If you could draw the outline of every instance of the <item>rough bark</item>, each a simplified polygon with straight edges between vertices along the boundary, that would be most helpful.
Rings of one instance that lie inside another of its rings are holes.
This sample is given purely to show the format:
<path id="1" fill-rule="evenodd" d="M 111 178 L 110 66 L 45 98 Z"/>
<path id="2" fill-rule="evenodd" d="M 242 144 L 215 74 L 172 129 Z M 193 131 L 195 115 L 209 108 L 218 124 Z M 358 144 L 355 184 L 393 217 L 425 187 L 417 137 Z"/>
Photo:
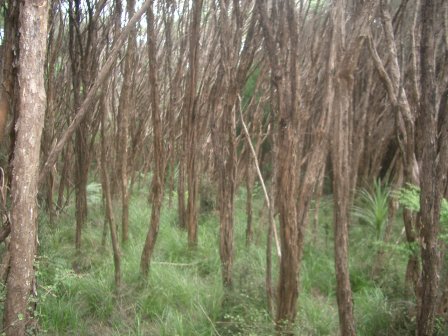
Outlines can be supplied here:
<path id="1" fill-rule="evenodd" d="M 188 57 L 189 67 L 185 99 L 184 137 L 185 163 L 185 171 L 187 186 L 187 203 L 185 215 L 185 225 L 187 229 L 189 246 L 194 248 L 197 244 L 198 234 L 197 230 L 198 228 L 197 218 L 198 212 L 198 173 L 199 163 L 197 150 L 198 142 L 198 129 L 199 121 L 197 95 L 198 75 L 199 45 L 201 19 L 203 0 L 198 0 L 193 2 L 190 26 L 189 53 Z"/>
<path id="2" fill-rule="evenodd" d="M 103 197 L 105 201 L 105 220 L 108 224 L 111 237 L 111 241 L 113 253 L 114 267 L 114 272 L 115 288 L 118 293 L 121 285 L 121 255 L 114 214 L 111 192 L 110 179 L 108 169 L 111 165 L 108 156 L 108 152 L 110 152 L 105 133 L 106 125 L 107 108 L 107 104 L 103 96 L 101 99 L 101 111 L 102 115 L 101 128 L 101 163 L 100 161 L 101 169 L 102 181 Z"/>
<path id="3" fill-rule="evenodd" d="M 335 263 L 337 286 L 336 293 L 338 305 L 339 320 L 340 330 L 342 335 L 355 335 L 355 329 L 353 311 L 352 294 L 349 276 L 348 257 L 348 234 L 351 185 L 350 177 L 351 172 L 351 168 L 349 160 L 350 155 L 349 110 L 350 105 L 349 100 L 353 83 L 348 82 L 341 76 L 336 76 L 332 85 L 331 91 L 332 98 L 334 118 L 334 125 L 331 156 L 332 162 L 333 180 L 334 213 L 333 217 L 334 227 L 334 239 Z M 339 53 L 335 50 L 336 58 L 341 56 L 340 51 L 344 42 L 344 1 L 335 1 L 332 14 L 333 30 L 333 42 Z M 330 68 L 335 66 L 333 63 Z"/>
<path id="4" fill-rule="evenodd" d="M 19 2 L 15 1 L 10 4 L 5 11 L 5 39 L 2 54 L 3 59 L 2 66 L 2 84 L 0 88 L 0 125 L 3 129 L 0 128 L 2 139 L 7 132 L 9 139 L 8 158 L 5 163 L 7 166 L 7 183 L 10 188 L 12 177 L 12 163 L 14 156 L 14 149 L 16 137 L 16 131 L 15 127 L 5 128 L 9 118 L 13 126 L 16 124 L 18 116 L 18 102 L 19 98 L 18 79 L 18 67 L 20 51 L 19 44 L 19 36 L 17 33 L 19 30 Z"/>
<path id="5" fill-rule="evenodd" d="M 333 103 L 334 125 L 331 156 L 333 172 L 334 221 L 334 231 L 335 265 L 337 285 L 336 293 L 337 299 L 341 335 L 356 335 L 355 328 L 351 287 L 349 274 L 348 231 L 353 188 L 357 184 L 352 171 L 356 159 L 353 155 L 353 114 L 352 99 L 354 91 L 354 75 L 360 55 L 362 45 L 374 13 L 378 4 L 377 1 L 365 1 L 357 10 L 356 16 L 352 23 L 353 30 L 350 35 L 346 34 L 345 0 L 335 0 L 331 15 L 333 26 L 333 42 L 336 48 L 336 71 L 333 86 Z"/>
<path id="6" fill-rule="evenodd" d="M 75 245 L 77 251 L 79 252 L 81 247 L 81 241 L 82 229 L 86 220 L 87 214 L 87 186 L 89 154 L 87 150 L 87 124 L 85 121 L 80 124 L 75 133 L 75 196 L 76 200 L 75 213 L 76 222 Z M 83 56 L 82 53 L 82 43 L 80 35 L 78 34 L 81 24 L 81 7 L 80 0 L 71 0 L 69 3 L 69 49 L 71 68 L 73 103 L 75 114 L 80 105 L 82 97 L 82 92 L 81 88 L 83 84 L 82 79 L 82 72 L 81 65 Z"/>
<path id="7" fill-rule="evenodd" d="M 437 303 L 439 280 L 440 248 L 438 238 L 440 227 L 440 212 L 441 200 L 446 184 L 447 157 L 446 132 L 446 118 L 439 116 L 436 106 L 436 94 L 437 90 L 435 72 L 435 22 L 437 2 L 432 0 L 421 1 L 421 26 L 420 65 L 421 99 L 418 113 L 419 127 L 418 134 L 423 135 L 418 140 L 422 151 L 420 181 L 421 186 L 419 219 L 420 223 L 422 271 L 421 278 L 422 283 L 421 292 L 421 304 L 418 311 L 417 330 L 417 336 L 432 335 L 434 331 L 435 310 Z M 438 117 L 444 120 L 439 132 Z"/>
<path id="8" fill-rule="evenodd" d="M 20 18 L 20 28 L 19 89 L 20 93 L 19 108 L 19 117 L 16 125 L 17 135 L 13 167 L 11 222 L 10 265 L 10 270 L 7 281 L 7 293 L 4 317 L 4 324 L 6 335 L 17 336 L 25 335 L 27 325 L 31 317 L 27 307 L 34 280 L 34 274 L 33 265 L 36 251 L 37 213 L 37 207 L 36 203 L 40 147 L 40 143 L 44 119 L 46 98 L 44 80 L 44 67 L 46 47 L 47 21 L 48 13 L 46 0 L 36 0 L 34 1 L 21 1 Z"/>
<path id="9" fill-rule="evenodd" d="M 152 207 L 151 211 L 150 226 L 146 238 L 141 258 L 140 269 L 144 277 L 148 275 L 151 257 L 154 249 L 159 229 L 160 219 L 160 215 L 163 201 L 164 189 L 164 182 L 166 161 L 164 152 L 161 115 L 158 78 L 157 73 L 158 66 L 156 54 L 157 46 L 154 8 L 153 10 L 154 1 L 152 1 L 147 13 L 148 38 L 149 74 L 151 111 L 153 130 L 154 165 L 151 192 L 151 200 Z"/>
<path id="10" fill-rule="evenodd" d="M 56 24 L 60 11 L 56 3 L 53 2 L 49 11 L 49 26 L 47 49 L 46 70 L 46 86 L 47 100 L 45 118 L 45 125 L 42 137 L 42 155 L 45 160 L 49 153 L 54 140 L 56 113 L 56 87 L 57 79 L 56 60 L 62 44 L 62 30 L 56 31 Z M 46 180 L 44 191 L 45 189 L 46 208 L 51 224 L 54 223 L 55 210 L 54 203 L 54 198 L 56 175 L 56 168 L 50 171 Z"/>
<path id="11" fill-rule="evenodd" d="M 283 24 L 277 28 L 282 34 L 276 37 L 268 16 L 265 1 L 258 1 L 257 6 L 261 20 L 267 50 L 270 62 L 273 82 L 277 91 L 276 102 L 277 114 L 276 123 L 277 148 L 276 161 L 277 166 L 276 189 L 276 206 L 279 214 L 281 249 L 280 274 L 278 289 L 278 301 L 276 321 L 279 332 L 289 333 L 297 312 L 298 284 L 298 269 L 299 261 L 297 241 L 298 234 L 296 200 L 297 196 L 297 173 L 298 169 L 297 150 L 297 103 L 296 99 L 297 77 L 292 77 L 293 81 L 289 82 L 289 68 L 282 66 L 286 59 L 289 39 L 294 38 L 286 32 L 287 26 Z M 282 1 L 277 4 L 281 15 L 286 15 L 285 5 L 289 1 Z M 276 52 L 278 42 L 280 51 Z M 294 61 L 295 56 L 293 52 L 291 57 Z M 288 13 L 294 16 L 294 11 Z M 297 69 L 293 68 L 294 74 Z"/>
<path id="12" fill-rule="evenodd" d="M 2 50 L 2 84 L 0 87 L 0 141 L 2 141 L 5 133 L 8 115 L 13 115 L 16 108 L 17 94 L 16 78 L 18 69 L 16 65 L 19 51 L 18 40 L 16 32 L 18 31 L 19 9 L 19 3 L 16 0 L 8 5 L 5 12 L 4 40 Z"/>
<path id="13" fill-rule="evenodd" d="M 136 45 L 136 27 L 129 34 L 127 47 L 124 62 L 123 84 L 121 92 L 118 110 L 118 137 L 117 156 L 119 165 L 118 172 L 121 179 L 120 184 L 121 190 L 122 212 L 122 241 L 125 242 L 128 240 L 129 222 L 129 199 L 130 195 L 129 191 L 128 164 L 128 149 L 129 127 L 129 117 L 133 108 L 132 99 L 132 89 L 131 85 L 133 84 L 132 77 L 133 73 Z M 127 3 L 128 18 L 134 15 L 135 0 L 129 0 Z"/>
<path id="14" fill-rule="evenodd" d="M 218 181 L 218 196 L 220 227 L 220 253 L 223 285 L 231 288 L 232 282 L 233 248 L 234 201 L 236 185 L 237 154 L 236 137 L 236 109 L 238 105 L 238 96 L 244 85 L 246 80 L 247 73 L 252 63 L 254 52 L 253 44 L 254 20 L 251 16 L 249 28 L 241 54 L 237 51 L 241 49 L 241 32 L 243 20 L 238 2 L 233 2 L 221 0 L 218 7 L 219 8 L 218 25 L 219 29 L 220 53 L 219 67 L 211 99 L 213 103 L 212 109 L 214 113 L 212 117 L 212 139 L 214 146 L 215 165 Z M 236 27 L 234 33 L 228 28 L 232 26 Z M 229 17 L 228 12 L 231 7 L 233 15 Z"/>
<path id="15" fill-rule="evenodd" d="M 323 166 L 328 148 L 328 137 L 330 114 L 326 109 L 320 113 L 316 113 L 315 119 L 311 118 L 306 108 L 300 106 L 299 101 L 307 99 L 300 96 L 303 89 L 299 69 L 302 65 L 299 60 L 300 55 L 298 43 L 301 36 L 298 31 L 299 23 L 295 5 L 293 1 L 280 1 L 273 4 L 270 18 L 264 1 L 259 1 L 257 6 L 264 35 L 266 50 L 270 63 L 272 80 L 275 90 L 276 126 L 275 130 L 276 152 L 275 166 L 276 176 L 276 208 L 279 213 L 281 246 L 280 276 L 278 291 L 278 301 L 276 322 L 279 333 L 292 333 L 292 327 L 296 314 L 299 285 L 298 279 L 303 251 L 305 230 L 309 208 L 315 187 L 318 182 L 319 173 Z M 316 129 L 308 139 L 305 135 L 309 133 L 309 129 Z M 319 49 L 319 53 L 326 54 L 323 50 Z M 322 48 L 323 43 L 319 43 L 318 48 Z M 316 122 L 317 127 L 311 123 Z"/>
<path id="16" fill-rule="evenodd" d="M 407 92 L 402 84 L 403 81 L 399 64 L 397 48 L 390 10 L 385 2 L 381 2 L 381 16 L 384 28 L 385 38 L 390 55 L 388 69 L 379 56 L 371 36 L 369 39 L 369 49 L 378 74 L 387 92 L 390 101 L 395 111 L 395 130 L 396 136 L 399 146 L 404 173 L 404 183 L 419 184 L 419 172 L 416 155 L 415 136 L 415 116 L 409 101 Z M 408 243 L 414 243 L 417 235 L 415 218 L 407 209 L 403 213 L 403 219 Z M 417 290 L 418 274 L 418 256 L 410 254 L 406 274 L 406 281 L 414 285 L 414 290 Z M 418 104 L 419 96 L 418 89 L 414 89 L 413 97 L 416 104 Z M 414 59 L 411 68 L 411 73 L 417 74 L 417 66 Z M 418 6 L 416 6 L 414 15 L 417 16 Z M 413 37 L 414 37 L 415 23 L 412 32 Z M 411 39 L 415 44 L 415 38 Z"/>
<path id="17" fill-rule="evenodd" d="M 335 262 L 337 286 L 337 297 L 341 334 L 346 335 L 355 335 L 355 330 L 353 312 L 352 294 L 349 276 L 348 257 L 348 235 L 350 200 L 350 176 L 349 153 L 348 115 L 346 109 L 341 109 L 335 113 L 335 125 L 332 153 L 333 181 L 334 205 L 334 230 Z M 340 92 L 336 91 L 334 95 L 339 95 L 339 102 L 335 102 L 335 104 L 347 104 L 347 101 L 341 102 L 340 100 L 348 99 L 347 92 Z M 344 85 L 342 82 L 336 85 Z"/>

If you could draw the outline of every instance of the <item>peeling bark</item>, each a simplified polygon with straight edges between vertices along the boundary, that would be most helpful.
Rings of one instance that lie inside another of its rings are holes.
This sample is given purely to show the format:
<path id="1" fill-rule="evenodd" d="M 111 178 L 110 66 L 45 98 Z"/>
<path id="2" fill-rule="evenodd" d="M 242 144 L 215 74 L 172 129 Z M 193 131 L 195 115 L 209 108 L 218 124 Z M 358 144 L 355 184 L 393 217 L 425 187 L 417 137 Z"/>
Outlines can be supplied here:
<path id="1" fill-rule="evenodd" d="M 13 166 L 11 224 L 11 239 L 9 247 L 10 255 L 10 270 L 7 281 L 7 293 L 4 316 L 4 325 L 7 336 L 21 336 L 26 334 L 26 326 L 30 323 L 31 315 L 28 309 L 28 299 L 33 288 L 34 276 L 33 265 L 36 251 L 37 217 L 37 206 L 36 202 L 39 165 L 40 143 L 44 121 L 46 97 L 44 79 L 44 67 L 46 47 L 48 8 L 47 0 L 36 0 L 32 1 L 20 1 L 20 31 L 19 88 L 20 95 L 19 104 L 19 115 L 16 126 L 17 134 Z"/>

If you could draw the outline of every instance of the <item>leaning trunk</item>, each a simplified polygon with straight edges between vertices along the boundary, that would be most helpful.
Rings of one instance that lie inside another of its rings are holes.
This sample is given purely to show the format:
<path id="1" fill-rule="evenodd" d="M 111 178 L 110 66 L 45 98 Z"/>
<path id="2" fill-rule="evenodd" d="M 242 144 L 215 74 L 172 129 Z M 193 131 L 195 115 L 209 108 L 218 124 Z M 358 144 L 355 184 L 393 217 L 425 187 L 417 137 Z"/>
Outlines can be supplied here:
<path id="1" fill-rule="evenodd" d="M 140 267 L 141 271 L 144 276 L 148 275 L 151 257 L 154 249 L 159 229 L 161 208 L 162 208 L 164 189 L 165 163 L 165 157 L 163 144 L 162 123 L 160 113 L 160 108 L 158 86 L 156 49 L 157 45 L 154 19 L 153 2 L 147 12 L 148 38 L 148 49 L 150 65 L 149 71 L 150 93 L 153 128 L 154 164 L 155 163 L 152 181 L 152 188 L 151 192 L 152 208 L 151 212 L 150 227 L 145 242 L 142 254 Z"/>

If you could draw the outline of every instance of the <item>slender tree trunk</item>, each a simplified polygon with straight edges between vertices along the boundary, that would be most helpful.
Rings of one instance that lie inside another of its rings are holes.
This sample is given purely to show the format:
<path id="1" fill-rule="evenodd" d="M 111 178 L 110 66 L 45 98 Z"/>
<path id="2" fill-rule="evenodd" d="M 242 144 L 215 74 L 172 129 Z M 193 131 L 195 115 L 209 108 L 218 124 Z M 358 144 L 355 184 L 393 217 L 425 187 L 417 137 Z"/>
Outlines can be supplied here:
<path id="1" fill-rule="evenodd" d="M 342 335 L 355 335 L 352 294 L 349 276 L 348 253 L 348 233 L 350 201 L 350 177 L 349 154 L 348 113 L 347 109 L 340 108 L 335 111 L 335 124 L 332 154 L 333 180 L 334 204 L 334 234 L 335 262 L 337 286 L 337 296 L 339 315 L 340 329 Z M 341 97 L 338 99 L 349 99 L 348 94 L 343 90 L 338 92 L 336 91 L 335 95 Z M 349 106 L 340 101 L 335 106 Z M 348 84 L 341 83 L 337 83 L 341 87 Z"/>
<path id="2" fill-rule="evenodd" d="M 68 179 L 68 175 L 70 170 L 71 160 L 70 154 L 71 152 L 68 147 L 69 145 L 68 143 L 67 146 L 64 150 L 65 153 L 61 171 L 59 181 L 58 191 L 57 208 L 59 212 L 64 206 L 67 200 L 66 199 L 64 203 L 64 193 L 69 183 Z"/>
<path id="3" fill-rule="evenodd" d="M 250 246 L 253 239 L 253 208 L 252 204 L 253 196 L 252 198 L 254 179 L 254 171 L 251 165 L 252 160 L 249 160 L 246 169 L 245 179 L 246 189 L 246 215 L 247 219 L 246 230 L 246 246 Z"/>
<path id="4" fill-rule="evenodd" d="M 213 103 L 212 140 L 214 144 L 215 166 L 218 178 L 218 197 L 220 224 L 220 253 L 223 284 L 227 287 L 232 286 L 233 247 L 234 201 L 237 159 L 236 154 L 236 137 L 235 110 L 239 91 L 244 84 L 245 75 L 251 63 L 250 48 L 246 45 L 240 58 L 240 68 L 236 67 L 240 39 L 233 39 L 232 33 L 228 28 L 236 21 L 236 34 L 240 33 L 240 24 L 241 20 L 238 2 L 233 4 L 232 17 L 228 16 L 230 1 L 220 0 L 219 5 L 219 17 L 218 21 L 221 58 L 217 76 L 218 80 L 213 87 L 214 93 L 212 99 Z M 233 49 L 232 42 L 238 43 L 238 47 Z M 239 72 L 244 73 L 239 76 Z"/>
<path id="5" fill-rule="evenodd" d="M 122 89 L 120 97 L 118 112 L 118 128 L 119 134 L 118 138 L 117 155 L 119 165 L 118 169 L 121 180 L 120 180 L 122 208 L 122 241 L 127 242 L 129 234 L 129 199 L 130 195 L 129 191 L 128 164 L 128 149 L 129 127 L 129 118 L 132 107 L 133 109 L 132 98 L 132 79 L 136 45 L 136 28 L 131 30 L 128 39 L 128 43 L 126 51 L 124 63 L 125 63 L 124 69 Z M 129 0 L 127 3 L 127 11 L 130 18 L 134 15 L 135 0 Z"/>
<path id="6" fill-rule="evenodd" d="M 356 184 L 355 176 L 351 170 L 355 168 L 357 157 L 353 150 L 353 109 L 352 104 L 354 89 L 354 74 L 357 68 L 362 46 L 374 13 L 378 5 L 377 1 L 370 0 L 363 3 L 356 9 L 355 20 L 351 23 L 353 32 L 346 35 L 347 23 L 345 13 L 348 3 L 344 0 L 334 0 L 331 14 L 333 39 L 336 59 L 333 88 L 333 102 L 332 106 L 334 118 L 334 124 L 331 155 L 333 172 L 334 221 L 334 232 L 335 264 L 337 287 L 336 291 L 341 335 L 347 336 L 356 335 L 353 310 L 353 303 L 349 272 L 349 253 L 348 230 L 350 218 L 350 211 L 353 193 L 352 189 Z"/>
<path id="7" fill-rule="evenodd" d="M 81 241 L 82 229 L 86 220 L 87 214 L 87 174 L 88 172 L 86 123 L 84 121 L 76 131 L 75 140 L 75 199 L 76 197 L 75 208 L 76 225 L 75 234 L 75 246 L 78 253 L 81 248 Z M 70 33 L 69 46 L 71 66 L 72 83 L 73 101 L 74 111 L 77 111 L 81 102 L 81 88 L 82 84 L 81 71 L 81 56 L 80 45 L 82 42 L 79 35 L 75 32 L 80 29 L 81 19 L 81 15 L 80 0 L 69 0 L 69 26 Z"/>
<path id="8" fill-rule="evenodd" d="M 186 230 L 186 218 L 185 195 L 185 149 L 184 147 L 185 141 L 183 141 L 181 150 L 180 159 L 178 166 L 179 171 L 178 176 L 177 196 L 178 198 L 178 213 L 179 227 Z"/>
<path id="9" fill-rule="evenodd" d="M 106 102 L 104 97 L 101 98 L 102 119 L 101 126 L 101 169 L 103 193 L 105 201 L 105 221 L 108 223 L 111 236 L 111 240 L 113 253 L 115 288 L 118 293 L 121 286 L 121 257 L 120 246 L 114 217 L 114 213 L 112 200 L 109 174 L 107 169 L 110 167 L 110 160 L 108 160 L 108 146 L 106 142 L 106 134 L 105 134 L 107 110 Z"/>
<path id="10" fill-rule="evenodd" d="M 2 73 L 3 71 L 2 84 L 0 87 L 0 141 L 3 140 L 6 130 L 6 125 L 9 118 L 14 126 L 17 122 L 18 112 L 19 91 L 18 84 L 18 67 L 20 50 L 19 45 L 19 36 L 17 33 L 19 30 L 19 1 L 14 1 L 8 4 L 5 10 L 4 43 L 2 55 L 3 59 L 2 66 L 3 64 Z M 8 187 L 11 187 L 12 177 L 12 163 L 14 155 L 14 149 L 16 137 L 16 131 L 15 127 L 11 127 L 9 131 L 9 149 L 7 163 L 7 170 L 6 174 Z"/>
<path id="11" fill-rule="evenodd" d="M 20 30 L 19 85 L 20 94 L 19 107 L 19 117 L 16 124 L 17 136 L 13 167 L 11 224 L 11 242 L 9 246 L 11 256 L 10 263 L 10 270 L 7 282 L 7 293 L 4 316 L 4 327 L 7 336 L 20 336 L 25 335 L 27 325 L 30 321 L 31 315 L 27 307 L 34 280 L 34 274 L 33 265 L 36 251 L 37 215 L 37 208 L 36 204 L 40 146 L 40 142 L 44 120 L 46 98 L 44 80 L 44 67 L 46 47 L 48 7 L 47 1 L 41 0 L 21 1 L 20 18 Z"/>
<path id="12" fill-rule="evenodd" d="M 418 312 L 417 329 L 417 336 L 426 336 L 433 335 L 434 329 L 435 312 L 438 294 L 440 265 L 440 245 L 438 239 L 440 227 L 440 213 L 441 199 L 446 186 L 447 152 L 446 136 L 447 132 L 446 118 L 439 116 L 441 120 L 445 120 L 443 125 L 438 125 L 438 115 L 436 107 L 435 47 L 435 21 L 437 6 L 437 2 L 432 0 L 421 1 L 421 45 L 420 49 L 421 95 L 418 118 L 420 127 L 417 133 L 423 136 L 418 139 L 422 151 L 420 181 L 421 188 L 419 217 L 421 230 L 422 285 L 421 290 L 421 305 Z"/>
<path id="13" fill-rule="evenodd" d="M 266 1 L 258 1 L 257 5 L 265 38 L 265 42 L 269 57 L 272 74 L 272 79 L 277 92 L 276 105 L 278 112 L 276 120 L 277 126 L 276 180 L 276 199 L 275 203 L 279 214 L 280 228 L 281 253 L 276 322 L 279 333 L 291 333 L 291 327 L 296 316 L 298 292 L 298 253 L 297 240 L 298 234 L 296 205 L 297 191 L 297 136 L 296 132 L 297 128 L 296 101 L 287 94 L 289 89 L 294 90 L 295 86 L 289 88 L 286 83 L 288 70 L 281 68 L 281 62 L 285 61 L 287 44 L 285 45 L 290 37 L 288 33 L 285 40 L 280 40 L 279 42 L 282 53 L 276 51 L 278 36 L 274 35 L 273 30 L 266 6 Z M 284 8 L 286 1 L 282 1 L 277 5 L 281 11 L 280 15 L 285 14 Z M 282 26 L 280 30 L 284 32 L 286 27 Z"/>
<path id="14" fill-rule="evenodd" d="M 4 137 L 8 115 L 13 116 L 16 110 L 17 96 L 17 81 L 16 83 L 18 69 L 16 65 L 19 51 L 17 30 L 18 32 L 19 8 L 19 4 L 16 0 L 9 3 L 6 7 L 5 13 L 4 36 L 2 56 L 2 84 L 0 87 L 0 141 L 2 141 Z"/>
<path id="15" fill-rule="evenodd" d="M 154 0 L 147 11 L 148 41 L 149 71 L 150 94 L 153 129 L 154 165 L 151 193 L 152 206 L 150 223 L 150 227 L 148 232 L 146 238 L 141 258 L 140 269 L 144 277 L 148 275 L 151 257 L 154 249 L 159 229 L 160 221 L 160 215 L 163 202 L 165 169 L 165 157 L 163 143 L 162 124 L 160 106 L 160 101 L 158 88 L 157 63 L 156 53 L 157 49 L 156 30 L 155 31 Z"/>
<path id="16" fill-rule="evenodd" d="M 75 246 L 77 251 L 80 252 L 81 248 L 82 234 L 82 230 L 85 224 L 87 217 L 87 192 L 88 176 L 87 155 L 86 143 L 87 139 L 86 134 L 85 124 L 80 126 L 80 127 L 77 131 L 75 142 L 75 189 L 76 209 L 75 211 L 76 223 Z"/>
<path id="17" fill-rule="evenodd" d="M 45 158 L 47 157 L 51 149 L 51 146 L 53 142 L 54 126 L 55 122 L 55 86 L 56 82 L 55 75 L 55 64 L 58 53 L 58 48 L 60 45 L 59 40 L 55 40 L 54 36 L 55 32 L 55 19 L 56 12 L 55 8 L 51 8 L 49 12 L 50 16 L 48 25 L 50 30 L 48 36 L 47 57 L 46 66 L 47 70 L 46 75 L 46 86 L 47 100 L 45 118 L 45 126 L 43 132 L 42 151 Z M 46 209 L 49 216 L 51 225 L 53 225 L 55 212 L 54 206 L 55 174 L 56 169 L 52 169 L 49 174 L 45 185 L 46 201 Z"/>
<path id="18" fill-rule="evenodd" d="M 313 241 L 314 245 L 317 246 L 319 229 L 319 215 L 322 197 L 323 195 L 323 189 L 325 174 L 325 166 L 324 166 L 321 171 L 319 175 L 316 194 L 315 195 L 315 204 L 314 208 L 313 225 L 312 229 Z"/>
<path id="19" fill-rule="evenodd" d="M 267 305 L 268 311 L 271 316 L 274 316 L 274 299 L 272 281 L 272 237 L 274 234 L 277 250 L 277 256 L 281 259 L 280 245 L 276 231 L 276 226 L 274 216 L 274 207 L 273 203 L 275 192 L 275 178 L 271 186 L 271 195 L 268 194 L 265 183 L 263 179 L 258 161 L 257 151 L 252 144 L 249 132 L 243 118 L 242 112 L 240 107 L 240 117 L 243 128 L 248 144 L 260 183 L 262 187 L 268 211 L 268 226 L 266 252 L 266 266 L 265 285 L 267 300 Z M 275 171 L 273 176 L 276 176 Z"/>
<path id="20" fill-rule="evenodd" d="M 203 0 L 198 0 L 193 2 L 192 15 L 190 26 L 189 67 L 185 106 L 185 123 L 184 127 L 185 131 L 184 138 L 186 142 L 186 162 L 187 194 L 186 225 L 188 236 L 188 244 L 191 248 L 196 246 L 198 237 L 197 228 L 197 216 L 198 208 L 197 204 L 198 192 L 198 170 L 199 166 L 197 149 L 198 127 L 199 123 L 197 98 L 196 91 L 198 71 L 199 50 L 200 28 Z"/>

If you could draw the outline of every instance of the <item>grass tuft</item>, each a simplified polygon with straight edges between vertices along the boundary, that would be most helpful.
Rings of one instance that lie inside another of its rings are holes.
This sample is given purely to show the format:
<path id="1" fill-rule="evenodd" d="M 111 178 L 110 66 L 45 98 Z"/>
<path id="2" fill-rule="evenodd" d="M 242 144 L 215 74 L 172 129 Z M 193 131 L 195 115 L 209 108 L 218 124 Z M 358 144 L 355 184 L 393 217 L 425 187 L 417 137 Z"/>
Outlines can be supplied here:
<path id="1" fill-rule="evenodd" d="M 118 296 L 114 290 L 113 262 L 109 234 L 106 246 L 102 248 L 103 214 L 100 185 L 92 183 L 89 188 L 89 219 L 83 232 L 82 253 L 74 254 L 74 206 L 71 202 L 64 212 L 60 214 L 54 226 L 50 226 L 45 216 L 40 216 L 40 256 L 36 265 L 38 277 L 38 315 L 42 333 L 50 335 L 184 335 L 259 336 L 276 334 L 273 319 L 266 310 L 265 276 L 266 268 L 266 213 L 260 191 L 254 190 L 254 241 L 250 247 L 246 246 L 245 190 L 239 190 L 235 204 L 233 289 L 224 289 L 221 282 L 221 270 L 219 254 L 219 218 L 215 206 L 204 207 L 199 217 L 198 246 L 194 249 L 188 248 L 186 232 L 178 227 L 176 206 L 169 208 L 167 198 L 161 213 L 160 229 L 147 281 L 143 281 L 139 272 L 141 253 L 149 224 L 150 208 L 147 189 L 139 189 L 131 196 L 129 243 L 122 245 L 122 287 Z M 407 257 L 398 251 L 386 250 L 390 257 L 385 264 L 384 278 L 374 279 L 369 277 L 370 269 L 376 255 L 373 234 L 366 234 L 366 226 L 353 224 L 350 230 L 350 270 L 355 303 L 356 324 L 359 335 L 392 335 L 407 334 L 413 327 L 412 320 L 406 318 L 413 301 L 404 297 L 403 276 Z M 300 288 L 295 329 L 298 335 L 338 335 L 338 316 L 335 295 L 335 280 L 332 239 L 332 201 L 321 202 L 319 222 L 307 235 L 300 277 Z M 274 290 L 278 272 L 278 259 L 273 251 L 273 274 Z M 120 223 L 119 203 L 116 204 L 116 223 Z"/>

